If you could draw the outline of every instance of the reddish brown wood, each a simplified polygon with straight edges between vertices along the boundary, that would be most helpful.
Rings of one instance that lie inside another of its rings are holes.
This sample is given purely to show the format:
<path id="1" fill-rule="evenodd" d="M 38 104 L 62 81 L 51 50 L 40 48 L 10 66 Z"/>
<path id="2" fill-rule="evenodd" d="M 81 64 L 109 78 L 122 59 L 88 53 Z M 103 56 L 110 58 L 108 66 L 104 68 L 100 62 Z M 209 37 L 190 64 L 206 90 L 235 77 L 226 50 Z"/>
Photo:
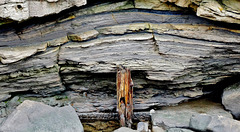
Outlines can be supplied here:
<path id="1" fill-rule="evenodd" d="M 117 110 L 119 114 L 120 120 L 120 125 L 122 126 L 126 126 L 131 127 L 132 122 L 133 108 L 133 82 L 132 82 L 130 69 L 126 68 L 122 66 L 119 66 L 117 72 L 117 83 L 116 81 L 117 89 Z"/>

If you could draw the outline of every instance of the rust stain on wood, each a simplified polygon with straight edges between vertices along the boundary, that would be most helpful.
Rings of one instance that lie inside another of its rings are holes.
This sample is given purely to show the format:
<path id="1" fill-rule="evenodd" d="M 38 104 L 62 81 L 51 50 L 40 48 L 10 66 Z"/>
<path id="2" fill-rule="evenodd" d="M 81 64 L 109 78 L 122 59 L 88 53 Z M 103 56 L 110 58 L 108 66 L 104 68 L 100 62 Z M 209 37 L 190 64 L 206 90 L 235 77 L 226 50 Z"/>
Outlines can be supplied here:
<path id="1" fill-rule="evenodd" d="M 131 127 L 132 122 L 133 108 L 133 83 L 131 77 L 131 73 L 130 69 L 126 68 L 121 65 L 119 67 L 118 65 L 117 74 L 116 84 L 117 86 L 117 110 L 120 118 L 120 122 L 121 126 L 126 126 Z"/>

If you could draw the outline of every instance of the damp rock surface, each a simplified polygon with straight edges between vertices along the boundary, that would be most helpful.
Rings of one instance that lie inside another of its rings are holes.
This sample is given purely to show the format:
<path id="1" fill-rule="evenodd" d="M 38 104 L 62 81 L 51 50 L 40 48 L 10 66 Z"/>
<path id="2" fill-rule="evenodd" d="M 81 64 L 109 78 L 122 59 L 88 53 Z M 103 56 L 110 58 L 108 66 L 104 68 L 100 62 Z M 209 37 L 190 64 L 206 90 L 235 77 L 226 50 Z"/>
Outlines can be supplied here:
<path id="1" fill-rule="evenodd" d="M 81 123 L 75 111 L 71 106 L 67 106 L 60 108 L 56 107 L 52 107 L 39 102 L 37 102 L 26 100 L 15 109 L 2 124 L 0 127 L 0 131 L 4 131 L 2 132 L 8 131 L 29 132 L 34 132 L 32 131 L 38 132 L 45 131 L 60 132 L 58 131 L 67 132 L 83 132 L 83 128 Z"/>

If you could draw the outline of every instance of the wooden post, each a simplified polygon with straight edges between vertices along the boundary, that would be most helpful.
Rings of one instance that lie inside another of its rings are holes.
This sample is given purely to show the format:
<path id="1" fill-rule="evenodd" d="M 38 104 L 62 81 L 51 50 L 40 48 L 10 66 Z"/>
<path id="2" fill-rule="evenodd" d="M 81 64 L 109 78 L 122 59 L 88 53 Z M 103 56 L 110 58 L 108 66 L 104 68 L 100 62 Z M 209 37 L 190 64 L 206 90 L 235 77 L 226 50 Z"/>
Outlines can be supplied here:
<path id="1" fill-rule="evenodd" d="M 116 81 L 117 89 L 117 109 L 120 119 L 120 125 L 122 126 L 126 126 L 131 127 L 132 122 L 133 108 L 133 82 L 132 82 L 130 69 L 126 68 L 121 65 L 120 65 L 117 70 L 117 77 Z"/>

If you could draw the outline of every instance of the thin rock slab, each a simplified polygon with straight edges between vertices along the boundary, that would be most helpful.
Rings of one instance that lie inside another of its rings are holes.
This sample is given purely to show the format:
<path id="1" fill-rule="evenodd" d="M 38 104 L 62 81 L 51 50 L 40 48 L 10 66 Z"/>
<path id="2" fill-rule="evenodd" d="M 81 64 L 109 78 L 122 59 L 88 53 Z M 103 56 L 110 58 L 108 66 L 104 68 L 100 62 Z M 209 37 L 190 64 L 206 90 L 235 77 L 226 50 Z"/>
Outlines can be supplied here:
<path id="1" fill-rule="evenodd" d="M 31 100 L 26 100 L 16 108 L 16 110 L 12 112 L 0 128 L 0 131 L 7 132 L 7 131 L 11 132 L 15 131 L 22 132 L 41 132 L 45 131 L 58 132 L 83 132 L 83 127 L 76 113 L 72 107 L 71 106 L 67 106 L 60 108 L 56 107 L 52 107 L 39 102 L 29 101 Z"/>

